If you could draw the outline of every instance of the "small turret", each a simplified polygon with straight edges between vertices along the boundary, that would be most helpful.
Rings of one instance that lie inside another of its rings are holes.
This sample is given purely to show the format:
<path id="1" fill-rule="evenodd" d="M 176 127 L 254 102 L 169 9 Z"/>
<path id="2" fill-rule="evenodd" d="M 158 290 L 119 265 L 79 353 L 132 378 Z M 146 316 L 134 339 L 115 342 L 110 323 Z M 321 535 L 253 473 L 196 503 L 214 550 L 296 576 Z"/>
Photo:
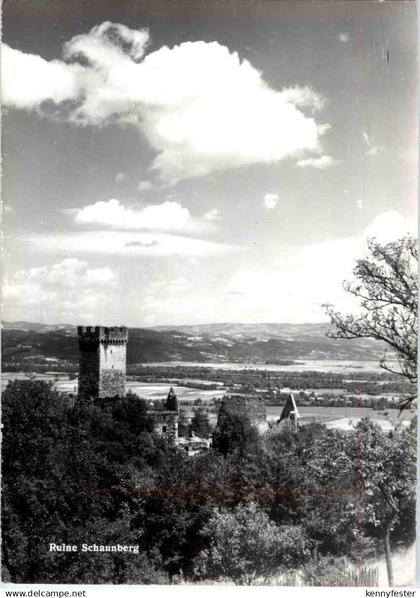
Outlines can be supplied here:
<path id="1" fill-rule="evenodd" d="M 178 401 L 175 393 L 173 389 L 173 387 L 171 387 L 167 396 L 166 403 L 166 410 L 169 411 L 174 411 L 178 412 L 179 408 L 178 405 Z"/>

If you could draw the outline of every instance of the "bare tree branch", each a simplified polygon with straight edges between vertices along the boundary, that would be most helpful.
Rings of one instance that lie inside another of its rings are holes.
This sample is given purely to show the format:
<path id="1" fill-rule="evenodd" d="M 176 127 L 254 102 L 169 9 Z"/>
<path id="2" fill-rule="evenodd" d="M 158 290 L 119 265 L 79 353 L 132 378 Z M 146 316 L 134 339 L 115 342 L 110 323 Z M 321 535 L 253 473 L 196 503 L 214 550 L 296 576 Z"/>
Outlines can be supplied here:
<path id="1" fill-rule="evenodd" d="M 417 382 L 417 306 L 418 290 L 417 267 L 418 258 L 417 239 L 409 235 L 398 240 L 382 245 L 375 238 L 367 240 L 370 254 L 367 258 L 357 260 L 353 273 L 357 282 L 344 281 L 343 285 L 346 290 L 360 300 L 361 315 L 343 315 L 331 305 L 323 305 L 333 326 L 327 333 L 327 337 L 348 339 L 357 338 L 371 338 L 386 343 L 394 352 L 398 365 L 388 363 L 384 355 L 380 362 L 380 367 L 390 372 L 404 376 L 414 386 Z M 403 401 L 401 409 L 409 408 L 417 396 L 414 391 Z"/>

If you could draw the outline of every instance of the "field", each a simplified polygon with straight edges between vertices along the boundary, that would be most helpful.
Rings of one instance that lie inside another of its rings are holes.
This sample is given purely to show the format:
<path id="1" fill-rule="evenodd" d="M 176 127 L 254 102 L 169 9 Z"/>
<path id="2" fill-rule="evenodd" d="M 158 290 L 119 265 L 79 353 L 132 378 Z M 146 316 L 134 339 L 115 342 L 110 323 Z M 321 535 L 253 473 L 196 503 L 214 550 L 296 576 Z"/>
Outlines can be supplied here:
<path id="1" fill-rule="evenodd" d="M 169 378 L 159 382 L 127 381 L 127 389 L 145 399 L 149 401 L 164 400 L 172 384 L 179 400 L 180 406 L 187 416 L 191 417 L 197 407 L 197 403 L 202 405 L 208 413 L 211 424 L 215 425 L 217 417 L 217 407 L 214 403 L 214 399 L 219 400 L 232 390 L 219 381 L 215 382 L 203 379 L 193 378 Z M 299 405 L 298 399 L 298 406 L 301 423 L 316 422 L 322 422 L 328 427 L 349 430 L 362 418 L 367 417 L 375 421 L 385 430 L 389 430 L 400 420 L 405 426 L 413 415 L 406 413 L 400 416 L 398 409 L 374 409 L 369 407 L 323 406 L 315 405 L 305 406 Z M 78 380 L 71 375 L 36 374 L 37 379 L 53 381 L 57 389 L 65 393 L 77 394 Z M 307 372 L 316 363 L 319 369 L 313 371 L 319 372 L 320 365 L 325 367 L 324 371 L 344 374 L 355 365 L 351 363 L 343 362 L 318 362 L 300 364 L 301 371 Z M 279 419 L 283 408 L 283 404 L 267 406 L 267 421 L 273 423 Z M 10 380 L 19 379 L 27 379 L 26 375 L 21 372 L 2 374 L 2 390 Z M 237 364 L 213 364 L 214 369 L 221 367 L 226 368 L 228 372 L 236 371 Z M 357 363 L 357 368 L 366 371 L 373 371 L 373 363 Z M 319 394 L 324 391 L 338 396 L 342 389 L 318 389 Z M 270 366 L 271 371 L 283 371 L 283 366 Z M 210 384 L 219 385 L 218 389 L 205 389 Z M 284 371 L 296 371 L 296 367 L 287 366 Z M 259 366 L 258 370 L 264 372 L 265 368 Z M 202 388 L 196 388 L 189 386 L 196 384 Z M 241 371 L 247 371 L 242 366 Z M 183 364 L 186 368 L 189 364 Z"/>
<path id="2" fill-rule="evenodd" d="M 370 408 L 346 407 L 322 407 L 313 406 L 309 407 L 298 407 L 301 423 L 316 422 L 324 423 L 329 428 L 339 428 L 345 430 L 350 430 L 360 420 L 367 417 L 379 424 L 383 430 L 390 430 L 399 422 L 407 426 L 412 416 L 409 412 L 404 412 L 401 416 L 399 410 L 395 409 L 385 410 L 378 411 Z M 267 417 L 268 421 L 274 421 L 278 419 L 281 413 L 282 408 L 269 406 L 267 409 Z"/>
<path id="3" fill-rule="evenodd" d="M 222 362 L 218 363 L 214 362 L 201 363 L 193 362 L 182 362 L 176 361 L 147 363 L 147 367 L 185 367 L 204 368 L 221 369 L 233 371 L 251 370 L 279 372 L 300 372 L 304 371 L 313 372 L 345 373 L 356 372 L 377 372 L 381 371 L 377 361 L 359 361 L 343 360 L 319 359 L 317 360 L 307 360 L 301 361 L 291 364 L 282 364 L 284 365 L 265 363 L 267 364 L 248 364 L 229 362 Z"/>

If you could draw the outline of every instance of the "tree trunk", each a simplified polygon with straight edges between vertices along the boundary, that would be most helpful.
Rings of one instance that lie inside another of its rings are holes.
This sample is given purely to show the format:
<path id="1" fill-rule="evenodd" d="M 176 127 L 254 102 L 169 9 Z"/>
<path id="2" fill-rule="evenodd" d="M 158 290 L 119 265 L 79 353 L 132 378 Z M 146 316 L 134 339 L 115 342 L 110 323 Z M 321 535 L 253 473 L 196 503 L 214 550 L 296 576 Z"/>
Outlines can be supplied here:
<path id="1" fill-rule="evenodd" d="M 392 557 L 390 547 L 390 541 L 389 537 L 390 533 L 390 529 L 388 525 L 385 530 L 384 541 L 385 554 L 387 570 L 388 578 L 388 583 L 389 587 L 393 587 L 394 583 L 392 563 Z"/>
<path id="2" fill-rule="evenodd" d="M 16 571 L 10 562 L 7 541 L 3 532 L 3 542 L 2 546 L 3 550 L 3 555 L 4 563 L 8 571 L 11 580 L 7 580 L 13 583 L 18 583 L 17 578 Z"/>

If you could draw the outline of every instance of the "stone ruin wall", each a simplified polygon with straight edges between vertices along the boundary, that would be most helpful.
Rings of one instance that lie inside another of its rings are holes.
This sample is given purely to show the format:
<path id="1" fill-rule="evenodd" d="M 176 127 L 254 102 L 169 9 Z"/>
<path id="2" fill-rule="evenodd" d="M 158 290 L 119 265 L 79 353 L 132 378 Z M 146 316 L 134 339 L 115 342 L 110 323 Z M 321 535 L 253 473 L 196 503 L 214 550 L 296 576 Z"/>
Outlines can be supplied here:
<path id="1" fill-rule="evenodd" d="M 168 411 L 164 411 L 160 412 L 156 411 L 152 413 L 155 423 L 155 432 L 163 437 L 167 439 L 170 444 L 176 444 L 178 437 L 178 420 L 179 416 L 178 412 Z"/>
<path id="2" fill-rule="evenodd" d="M 261 423 L 266 421 L 267 413 L 267 407 L 264 398 L 260 397 L 256 397 L 234 395 L 223 398 L 223 402 L 229 411 L 248 416 L 252 423 Z"/>
<path id="3" fill-rule="evenodd" d="M 125 396 L 126 390 L 126 344 L 122 343 L 115 343 L 101 342 L 99 346 L 99 362 L 100 366 L 99 377 L 99 398 L 103 398 L 117 396 L 121 397 Z"/>

